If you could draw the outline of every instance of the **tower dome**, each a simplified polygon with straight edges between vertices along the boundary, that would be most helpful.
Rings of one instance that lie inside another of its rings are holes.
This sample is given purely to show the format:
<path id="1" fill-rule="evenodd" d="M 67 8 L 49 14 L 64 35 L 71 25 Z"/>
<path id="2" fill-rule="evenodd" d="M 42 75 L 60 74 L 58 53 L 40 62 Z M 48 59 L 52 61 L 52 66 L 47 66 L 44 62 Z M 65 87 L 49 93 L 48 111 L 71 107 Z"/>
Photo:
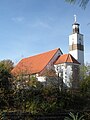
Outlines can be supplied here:
<path id="1" fill-rule="evenodd" d="M 74 15 L 74 23 L 72 24 L 73 34 L 76 33 L 80 34 L 79 33 L 79 24 L 78 24 L 76 19 L 76 15 Z"/>

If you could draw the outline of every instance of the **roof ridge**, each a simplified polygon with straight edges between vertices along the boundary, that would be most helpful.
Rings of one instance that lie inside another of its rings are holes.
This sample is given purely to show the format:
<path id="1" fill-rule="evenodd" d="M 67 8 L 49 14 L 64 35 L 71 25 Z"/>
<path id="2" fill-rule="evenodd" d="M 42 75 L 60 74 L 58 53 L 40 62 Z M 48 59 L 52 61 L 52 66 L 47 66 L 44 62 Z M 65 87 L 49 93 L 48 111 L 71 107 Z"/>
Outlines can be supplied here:
<path id="1" fill-rule="evenodd" d="M 57 50 L 48 62 L 47 64 L 50 62 L 57 52 L 59 49 L 60 51 L 61 52 L 60 48 L 57 48 Z M 44 69 L 47 65 L 45 66 L 44 67 L 40 72 Z M 52 50 L 51 49 L 51 51 L 52 51 Z"/>
<path id="2" fill-rule="evenodd" d="M 69 54 L 64 54 L 67 55 L 66 60 L 65 59 L 66 63 L 68 60 Z"/>
<path id="3" fill-rule="evenodd" d="M 74 58 L 76 62 L 76 60 L 70 53 L 70 55 L 72 59 L 73 60 Z M 72 61 L 73 62 L 74 64 L 74 61 Z"/>
<path id="4" fill-rule="evenodd" d="M 68 54 L 68 57 L 71 59 L 69 60 L 73 62 L 71 54 Z"/>
<path id="5" fill-rule="evenodd" d="M 44 52 L 38 54 L 38 53 L 34 55 L 24 58 L 22 59 L 27 59 L 35 56 L 42 55 L 42 54 L 51 52 L 55 50 L 59 50 L 61 48 L 57 48 L 55 49 Z M 61 50 L 61 52 L 62 52 L 62 51 Z"/>

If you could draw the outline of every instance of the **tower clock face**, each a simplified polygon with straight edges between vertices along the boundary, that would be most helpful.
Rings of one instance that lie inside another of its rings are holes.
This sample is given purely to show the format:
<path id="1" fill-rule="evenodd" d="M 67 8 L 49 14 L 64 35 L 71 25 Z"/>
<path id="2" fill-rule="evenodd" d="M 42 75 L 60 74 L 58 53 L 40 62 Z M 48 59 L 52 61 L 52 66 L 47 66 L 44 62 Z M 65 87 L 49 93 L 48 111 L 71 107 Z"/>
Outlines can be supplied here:
<path id="1" fill-rule="evenodd" d="M 75 39 L 73 35 L 72 38 L 72 45 L 75 44 Z"/>
<path id="2" fill-rule="evenodd" d="M 74 37 L 72 37 L 72 42 L 74 42 Z"/>

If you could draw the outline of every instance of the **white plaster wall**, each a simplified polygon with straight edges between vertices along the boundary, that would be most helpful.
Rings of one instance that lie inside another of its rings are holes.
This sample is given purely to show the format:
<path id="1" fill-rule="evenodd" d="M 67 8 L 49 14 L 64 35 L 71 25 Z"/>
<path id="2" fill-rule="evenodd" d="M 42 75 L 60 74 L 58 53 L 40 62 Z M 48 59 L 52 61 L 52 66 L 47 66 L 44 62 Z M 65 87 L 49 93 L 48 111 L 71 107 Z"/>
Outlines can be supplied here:
<path id="1" fill-rule="evenodd" d="M 72 43 L 77 44 L 81 43 L 83 45 L 84 44 L 83 41 L 83 35 L 81 34 L 74 33 L 76 34 L 69 35 L 69 45 L 72 45 Z"/>
<path id="2" fill-rule="evenodd" d="M 61 72 L 62 69 L 62 74 L 62 76 L 61 76 L 60 75 L 61 75 L 61 74 L 60 74 L 59 74 L 59 78 L 60 77 L 62 77 L 63 78 L 63 80 L 64 84 L 68 87 L 71 87 L 71 83 L 70 79 L 72 78 L 72 65 L 71 65 L 67 63 L 65 63 L 61 64 L 55 65 L 56 74 L 58 71 L 60 73 Z M 57 72 L 57 68 L 58 66 L 58 70 Z M 59 71 L 59 69 L 60 69 L 60 70 Z"/>
<path id="3" fill-rule="evenodd" d="M 66 80 L 65 83 L 65 85 L 66 83 L 68 87 L 71 87 L 72 86 L 71 82 L 72 76 L 72 65 L 67 65 L 66 72 L 66 73 L 67 80 L 65 79 Z"/>
<path id="4" fill-rule="evenodd" d="M 77 60 L 78 60 L 78 51 L 76 50 L 72 50 L 74 51 L 69 51 L 70 54 Z"/>
<path id="5" fill-rule="evenodd" d="M 81 65 L 84 65 L 84 51 L 77 50 L 74 50 L 69 52 L 80 64 L 81 62 Z"/>
<path id="6" fill-rule="evenodd" d="M 72 45 L 72 43 L 77 44 L 77 33 L 74 34 L 70 35 L 69 36 L 69 45 Z"/>

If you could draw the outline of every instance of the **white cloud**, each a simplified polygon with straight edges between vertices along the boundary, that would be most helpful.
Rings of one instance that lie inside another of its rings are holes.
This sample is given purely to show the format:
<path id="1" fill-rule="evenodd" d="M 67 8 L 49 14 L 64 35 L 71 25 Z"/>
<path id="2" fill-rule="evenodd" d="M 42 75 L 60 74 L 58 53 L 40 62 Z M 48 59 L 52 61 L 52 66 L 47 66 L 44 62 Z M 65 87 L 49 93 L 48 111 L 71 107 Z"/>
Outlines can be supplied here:
<path id="1" fill-rule="evenodd" d="M 50 29 L 51 28 L 50 24 L 49 24 L 46 22 L 41 21 L 38 21 L 34 22 L 31 24 L 28 25 L 35 28 L 37 27 Z"/>
<path id="2" fill-rule="evenodd" d="M 24 17 L 19 17 L 21 16 L 17 17 L 13 17 L 12 20 L 12 21 L 16 22 L 20 22 L 24 21 Z"/>
<path id="3" fill-rule="evenodd" d="M 50 28 L 50 25 L 44 22 L 40 21 L 38 24 L 38 26 L 40 26 L 46 28 Z"/>

